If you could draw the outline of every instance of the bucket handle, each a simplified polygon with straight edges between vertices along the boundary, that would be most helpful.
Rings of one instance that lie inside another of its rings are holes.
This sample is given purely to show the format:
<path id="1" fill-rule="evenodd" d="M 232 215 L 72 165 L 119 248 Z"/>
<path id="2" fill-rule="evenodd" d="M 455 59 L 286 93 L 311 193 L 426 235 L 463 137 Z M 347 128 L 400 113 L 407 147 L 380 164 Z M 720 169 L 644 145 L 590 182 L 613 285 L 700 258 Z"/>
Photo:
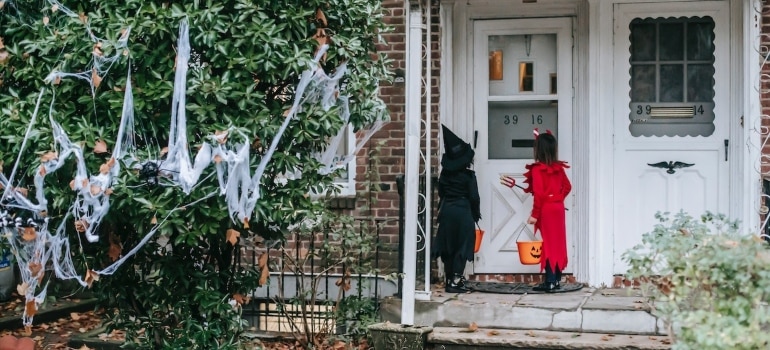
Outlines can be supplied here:
<path id="1" fill-rule="evenodd" d="M 533 237 L 531 238 L 536 239 L 537 237 L 538 229 L 536 225 L 532 225 L 535 226 L 534 232 L 533 233 Z M 518 242 L 518 239 L 515 241 Z M 543 238 L 539 239 L 542 240 L 542 239 Z M 542 232 L 541 235 L 542 237 Z"/>

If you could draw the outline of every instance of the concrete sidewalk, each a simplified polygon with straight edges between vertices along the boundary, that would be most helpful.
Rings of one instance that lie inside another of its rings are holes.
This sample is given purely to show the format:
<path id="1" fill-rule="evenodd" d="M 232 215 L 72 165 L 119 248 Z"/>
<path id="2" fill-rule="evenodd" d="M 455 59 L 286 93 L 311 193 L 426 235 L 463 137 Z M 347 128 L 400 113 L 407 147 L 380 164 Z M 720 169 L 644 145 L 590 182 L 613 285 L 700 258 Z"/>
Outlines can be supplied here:
<path id="1" fill-rule="evenodd" d="M 417 301 L 415 308 L 415 326 L 434 327 L 428 338 L 430 343 L 445 344 L 442 348 L 451 349 L 447 345 L 456 344 L 458 349 L 468 348 L 467 342 L 474 341 L 478 347 L 486 341 L 485 347 L 501 348 L 598 349 L 669 349 L 666 325 L 650 312 L 650 305 L 637 289 L 596 289 L 587 287 L 575 292 L 548 294 L 496 294 L 473 292 L 462 294 L 448 294 L 435 289 L 430 301 Z M 385 322 L 400 323 L 401 300 L 392 296 L 381 301 L 381 314 Z M 476 326 L 478 330 L 471 332 Z"/>

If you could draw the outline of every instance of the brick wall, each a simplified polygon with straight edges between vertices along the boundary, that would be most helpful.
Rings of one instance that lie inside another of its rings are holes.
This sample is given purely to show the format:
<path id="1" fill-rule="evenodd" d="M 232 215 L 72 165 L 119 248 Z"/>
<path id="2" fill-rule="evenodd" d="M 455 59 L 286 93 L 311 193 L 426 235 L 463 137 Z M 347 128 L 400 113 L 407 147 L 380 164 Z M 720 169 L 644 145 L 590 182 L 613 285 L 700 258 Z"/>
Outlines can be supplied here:
<path id="1" fill-rule="evenodd" d="M 357 205 L 353 215 L 368 216 L 389 220 L 383 226 L 380 237 L 381 247 L 381 264 L 394 272 L 398 265 L 399 226 L 399 197 L 396 179 L 405 172 L 405 82 L 395 82 L 381 84 L 381 97 L 389 108 L 391 121 L 372 137 L 368 145 L 362 149 L 357 158 Z M 395 76 L 404 78 L 406 74 L 406 36 L 407 24 L 405 0 L 384 0 L 381 5 L 387 10 L 386 23 L 392 27 L 392 31 L 383 35 L 386 43 L 379 45 L 378 50 L 386 54 L 392 61 L 392 68 Z M 438 2 L 434 1 L 431 8 L 432 18 L 432 41 L 433 55 L 431 87 L 433 95 L 431 114 L 434 141 L 432 146 L 434 162 L 431 170 L 434 174 L 438 163 L 435 159 L 437 153 L 438 105 L 440 59 Z M 366 177 L 371 171 L 375 174 L 375 180 L 368 182 Z M 372 183 L 374 188 L 367 188 L 367 183 Z"/>

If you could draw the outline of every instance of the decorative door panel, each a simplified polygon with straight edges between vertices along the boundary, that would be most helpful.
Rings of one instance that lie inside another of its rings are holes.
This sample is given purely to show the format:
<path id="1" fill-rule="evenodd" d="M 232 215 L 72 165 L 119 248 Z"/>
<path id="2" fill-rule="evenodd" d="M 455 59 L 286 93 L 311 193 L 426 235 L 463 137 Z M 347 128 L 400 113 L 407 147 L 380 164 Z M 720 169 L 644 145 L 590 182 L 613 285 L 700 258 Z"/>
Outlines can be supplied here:
<path id="1" fill-rule="evenodd" d="M 674 215 L 682 210 L 697 218 L 706 211 L 726 212 L 729 186 L 729 160 L 730 81 L 729 2 L 717 1 L 680 2 L 625 4 L 615 6 L 613 127 L 614 131 L 614 216 L 613 273 L 624 274 L 628 268 L 621 255 L 642 240 L 641 235 L 654 229 L 656 212 L 668 212 Z"/>
<path id="2" fill-rule="evenodd" d="M 623 198 L 616 197 L 615 203 L 616 211 L 616 219 L 622 219 L 616 224 L 615 247 L 617 251 L 627 251 L 640 242 L 639 237 L 644 230 L 649 231 L 658 223 L 654 215 L 659 212 L 667 212 L 674 214 L 682 210 L 688 213 L 700 213 L 720 207 L 718 200 L 720 179 L 717 164 L 724 160 L 723 154 L 713 151 L 647 150 L 627 150 L 624 157 L 617 166 L 623 169 L 627 176 L 616 181 L 617 186 L 634 190 L 626 191 L 627 195 Z M 687 163 L 680 161 L 677 168 L 676 163 L 678 159 L 687 160 Z"/>
<path id="3" fill-rule="evenodd" d="M 501 175 L 513 176 L 523 187 L 525 165 L 533 161 L 533 129 L 551 130 L 558 139 L 560 158 L 567 161 L 571 160 L 572 72 L 572 21 L 568 18 L 490 20 L 474 22 L 474 130 L 473 135 L 477 135 L 475 166 L 480 189 L 482 219 L 479 224 L 485 232 L 480 251 L 475 255 L 474 273 L 539 273 L 539 265 L 520 265 L 516 242 L 541 238 L 533 236 L 533 226 L 525 224 L 532 209 L 532 197 L 516 186 L 512 189 L 499 184 Z M 571 223 L 568 211 L 567 225 L 569 230 Z M 567 207 L 572 200 L 567 199 Z"/>

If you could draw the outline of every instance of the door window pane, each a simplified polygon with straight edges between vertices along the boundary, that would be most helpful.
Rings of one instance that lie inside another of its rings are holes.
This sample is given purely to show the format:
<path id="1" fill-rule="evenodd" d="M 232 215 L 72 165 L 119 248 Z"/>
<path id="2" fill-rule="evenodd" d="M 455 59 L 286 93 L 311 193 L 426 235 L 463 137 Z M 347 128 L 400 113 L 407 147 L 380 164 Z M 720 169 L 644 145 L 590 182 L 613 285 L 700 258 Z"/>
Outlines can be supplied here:
<path id="1" fill-rule="evenodd" d="M 555 133 L 558 128 L 558 105 L 556 101 L 531 101 L 501 102 L 488 102 L 488 141 L 489 159 L 533 159 L 533 144 L 534 140 L 533 129 L 537 128 L 542 132 L 549 130 Z"/>
<path id="2" fill-rule="evenodd" d="M 659 41 L 660 49 L 660 61 L 682 60 L 684 57 L 684 23 L 661 23 L 659 27 L 660 29 L 660 36 L 661 40 Z"/>
<path id="3" fill-rule="evenodd" d="M 713 20 L 706 21 L 702 20 L 696 22 L 688 23 L 687 30 L 688 44 L 687 49 L 688 55 L 688 60 L 713 60 L 714 46 L 713 42 L 714 38 L 714 24 Z"/>
<path id="4" fill-rule="evenodd" d="M 489 66 L 489 96 L 542 95 L 550 95 L 552 90 L 551 79 L 557 72 L 556 34 L 534 34 L 530 35 L 490 35 L 488 40 Z"/>
<path id="5" fill-rule="evenodd" d="M 632 22 L 631 27 L 631 40 L 634 44 L 631 48 L 631 61 L 655 61 L 657 54 L 656 49 L 656 24 L 639 22 Z"/>
<path id="6" fill-rule="evenodd" d="M 684 67 L 680 64 L 666 64 L 660 66 L 661 88 L 660 102 L 679 102 L 684 101 L 684 77 L 683 73 Z"/>
<path id="7" fill-rule="evenodd" d="M 714 49 L 714 20 L 710 17 L 680 17 L 678 18 L 636 18 L 630 24 L 630 96 L 629 130 L 632 136 L 710 136 L 714 130 Z"/>
<path id="8" fill-rule="evenodd" d="M 713 65 L 689 65 L 688 68 L 687 82 L 688 88 L 688 101 L 705 102 L 712 101 L 714 96 L 713 86 L 714 82 L 713 83 L 714 70 Z"/>
<path id="9" fill-rule="evenodd" d="M 644 102 L 652 102 L 656 101 L 656 65 L 632 65 L 632 78 L 631 80 L 632 84 L 631 95 L 633 101 Z"/>

